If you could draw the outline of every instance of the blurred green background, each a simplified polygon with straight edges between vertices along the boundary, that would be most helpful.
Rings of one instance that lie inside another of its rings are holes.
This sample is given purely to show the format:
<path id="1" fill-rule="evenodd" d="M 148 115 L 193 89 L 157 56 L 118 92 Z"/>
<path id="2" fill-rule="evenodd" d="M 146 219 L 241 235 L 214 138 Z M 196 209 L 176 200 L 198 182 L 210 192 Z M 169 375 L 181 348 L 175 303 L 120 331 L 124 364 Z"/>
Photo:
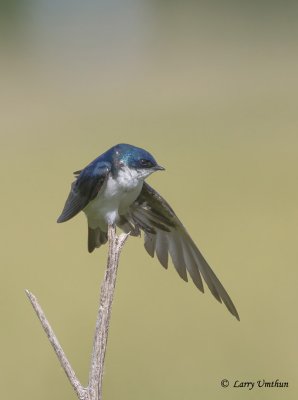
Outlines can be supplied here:
<path id="1" fill-rule="evenodd" d="M 237 306 L 241 319 L 240 324 L 207 292 L 202 296 L 191 283 L 181 281 L 172 266 L 166 271 L 143 250 L 143 240 L 131 237 L 122 254 L 111 325 L 104 382 L 104 399 L 138 400 L 165 399 L 297 399 L 297 266 L 298 252 L 297 239 L 298 59 L 298 2 L 256 1 L 244 2 L 228 1 L 191 2 L 140 0 L 1 1 L 0 33 L 1 169 L 1 327 L 1 375 L 3 399 L 75 399 L 74 394 L 24 294 L 25 287 L 36 294 L 82 382 L 87 382 L 99 290 L 107 255 L 106 247 L 89 255 L 86 248 L 87 230 L 84 214 L 63 225 L 55 224 L 73 180 L 72 173 L 118 142 L 126 142 L 148 149 L 166 169 L 165 173 L 154 174 L 148 180 L 171 204 L 224 284 Z M 289 381 L 289 388 L 246 389 L 220 388 L 222 378 L 247 381 L 260 379 Z"/>

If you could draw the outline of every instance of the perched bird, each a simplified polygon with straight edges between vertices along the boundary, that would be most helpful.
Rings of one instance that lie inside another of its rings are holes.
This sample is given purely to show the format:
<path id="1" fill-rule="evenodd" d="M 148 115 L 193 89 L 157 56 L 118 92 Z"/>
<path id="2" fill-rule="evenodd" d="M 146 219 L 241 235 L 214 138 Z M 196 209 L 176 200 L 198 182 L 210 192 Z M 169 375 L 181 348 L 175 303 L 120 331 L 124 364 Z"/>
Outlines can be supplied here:
<path id="1" fill-rule="evenodd" d="M 86 214 L 88 222 L 88 250 L 91 252 L 107 242 L 108 225 L 115 224 L 125 232 L 139 237 L 141 229 L 144 233 L 144 245 L 150 256 L 154 257 L 155 252 L 162 266 L 167 269 L 169 253 L 178 273 L 183 280 L 188 281 L 187 271 L 199 291 L 204 292 L 202 276 L 211 292 L 219 302 L 223 302 L 231 313 L 239 320 L 239 316 L 231 299 L 178 218 L 168 203 L 151 187 L 145 182 L 146 178 L 155 171 L 165 170 L 156 161 L 151 154 L 143 149 L 127 144 L 118 144 L 101 155 L 83 169 L 75 172 L 76 180 L 72 183 L 70 192 L 61 215 L 58 219 L 58 223 L 67 221 L 82 211 Z"/>

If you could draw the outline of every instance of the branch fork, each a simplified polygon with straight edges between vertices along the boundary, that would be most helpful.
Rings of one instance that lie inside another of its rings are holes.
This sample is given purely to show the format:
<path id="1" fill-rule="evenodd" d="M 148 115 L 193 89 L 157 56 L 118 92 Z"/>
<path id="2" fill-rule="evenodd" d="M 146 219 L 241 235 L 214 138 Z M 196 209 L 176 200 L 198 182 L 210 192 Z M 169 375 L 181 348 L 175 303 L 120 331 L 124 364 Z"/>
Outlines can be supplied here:
<path id="1" fill-rule="evenodd" d="M 52 346 L 61 365 L 79 400 L 102 400 L 102 390 L 104 366 L 105 357 L 109 330 L 109 326 L 118 268 L 120 254 L 129 234 L 123 234 L 117 236 L 115 226 L 109 226 L 108 231 L 108 238 L 109 248 L 107 265 L 100 292 L 100 303 L 96 323 L 89 375 L 89 383 L 87 387 L 83 386 L 78 379 L 50 324 L 36 298 L 29 290 L 25 291 L 28 298 Z"/>

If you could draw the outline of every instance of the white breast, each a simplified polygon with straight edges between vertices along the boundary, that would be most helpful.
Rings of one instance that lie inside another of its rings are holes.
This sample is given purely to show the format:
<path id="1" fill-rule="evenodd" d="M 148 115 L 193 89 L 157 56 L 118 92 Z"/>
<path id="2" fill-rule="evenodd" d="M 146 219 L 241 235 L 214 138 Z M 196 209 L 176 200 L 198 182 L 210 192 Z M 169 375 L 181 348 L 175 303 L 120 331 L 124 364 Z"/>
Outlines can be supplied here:
<path id="1" fill-rule="evenodd" d="M 90 202 L 84 210 L 84 211 L 87 216 L 89 226 L 94 229 L 98 227 L 105 231 L 107 230 L 107 224 L 116 223 L 119 217 L 119 214 L 125 213 L 128 208 L 136 199 L 139 195 L 141 191 L 143 183 L 143 179 L 139 177 L 137 171 L 124 168 L 119 171 L 117 178 L 113 178 L 111 174 L 95 199 Z"/>

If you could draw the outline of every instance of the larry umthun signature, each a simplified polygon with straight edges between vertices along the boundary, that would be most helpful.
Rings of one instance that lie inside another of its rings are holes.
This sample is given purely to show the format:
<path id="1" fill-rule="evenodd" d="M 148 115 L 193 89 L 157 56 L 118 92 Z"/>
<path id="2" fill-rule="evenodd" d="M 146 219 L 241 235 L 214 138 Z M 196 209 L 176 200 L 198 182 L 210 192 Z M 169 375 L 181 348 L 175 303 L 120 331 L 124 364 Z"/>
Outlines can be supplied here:
<path id="1" fill-rule="evenodd" d="M 264 379 L 260 380 L 254 381 L 243 381 L 235 380 L 234 383 L 233 387 L 238 388 L 246 388 L 250 390 L 254 389 L 254 387 L 264 388 L 275 387 L 280 388 L 289 386 L 288 382 L 278 380 L 277 378 L 275 381 L 267 381 Z"/>

